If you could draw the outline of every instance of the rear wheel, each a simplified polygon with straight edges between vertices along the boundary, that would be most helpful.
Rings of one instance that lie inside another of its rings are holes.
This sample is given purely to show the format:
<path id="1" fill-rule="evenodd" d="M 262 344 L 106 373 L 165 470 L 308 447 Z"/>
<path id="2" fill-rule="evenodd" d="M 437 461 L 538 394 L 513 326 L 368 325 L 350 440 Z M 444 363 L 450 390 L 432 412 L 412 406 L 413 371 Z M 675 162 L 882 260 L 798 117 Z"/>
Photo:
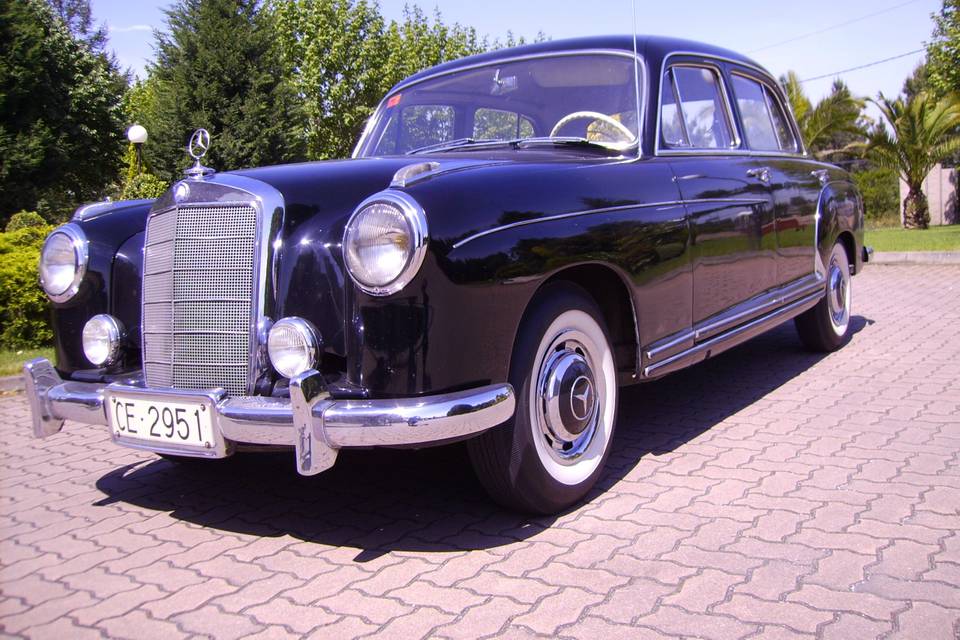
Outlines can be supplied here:
<path id="1" fill-rule="evenodd" d="M 602 317 L 593 300 L 580 287 L 556 283 L 544 289 L 532 303 L 531 311 L 522 324 L 511 362 L 510 380 L 517 393 L 516 411 L 511 421 L 468 442 L 471 460 L 481 482 L 496 501 L 510 508 L 533 513 L 555 513 L 579 501 L 596 482 L 608 457 L 615 421 L 618 394 L 614 358 Z"/>
<path id="2" fill-rule="evenodd" d="M 807 348 L 815 351 L 828 352 L 838 349 L 849 339 L 852 295 L 849 259 L 845 248 L 839 240 L 832 248 L 827 267 L 827 294 L 818 304 L 795 319 L 795 324 L 801 340 Z"/>

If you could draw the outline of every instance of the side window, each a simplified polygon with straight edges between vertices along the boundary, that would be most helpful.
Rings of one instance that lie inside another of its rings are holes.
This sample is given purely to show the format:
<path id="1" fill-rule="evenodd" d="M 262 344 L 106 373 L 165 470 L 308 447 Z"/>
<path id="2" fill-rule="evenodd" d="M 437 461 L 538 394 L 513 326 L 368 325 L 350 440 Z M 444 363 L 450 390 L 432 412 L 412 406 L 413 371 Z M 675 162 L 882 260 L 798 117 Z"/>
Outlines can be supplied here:
<path id="1" fill-rule="evenodd" d="M 733 78 L 733 87 L 744 130 L 747 144 L 752 149 L 760 151 L 796 151 L 798 147 L 788 122 L 787 117 L 779 103 L 768 87 L 757 81 L 734 73 Z"/>
<path id="2" fill-rule="evenodd" d="M 453 138 L 455 122 L 455 111 L 452 106 L 442 105 L 412 105 L 403 109 L 401 117 L 402 123 L 400 152 L 405 152 L 421 147 L 448 141 Z"/>
<path id="3" fill-rule="evenodd" d="M 687 147 L 695 149 L 718 149 L 732 147 L 733 137 L 718 73 L 713 68 L 681 65 L 669 68 L 663 83 L 663 95 L 661 99 L 661 134 L 666 145 L 673 147 Z"/>
<path id="4" fill-rule="evenodd" d="M 530 119 L 517 113 L 509 111 L 486 108 L 478 108 L 475 113 L 474 119 L 473 138 L 480 140 L 490 139 L 494 140 L 529 137 L 534 136 L 534 128 Z"/>

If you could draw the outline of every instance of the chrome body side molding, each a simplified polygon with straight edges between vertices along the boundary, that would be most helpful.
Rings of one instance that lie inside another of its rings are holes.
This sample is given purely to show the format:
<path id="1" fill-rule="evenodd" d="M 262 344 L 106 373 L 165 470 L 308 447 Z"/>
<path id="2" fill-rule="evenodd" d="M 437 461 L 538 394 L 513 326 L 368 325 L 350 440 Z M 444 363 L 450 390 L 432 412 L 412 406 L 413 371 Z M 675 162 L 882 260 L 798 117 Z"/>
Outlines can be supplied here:
<path id="1" fill-rule="evenodd" d="M 657 377 L 681 368 L 727 349 L 767 330 L 815 305 L 825 293 L 825 279 L 818 274 L 812 274 L 785 286 L 764 294 L 707 319 L 691 328 L 668 336 L 646 347 L 643 352 L 642 378 Z"/>
<path id="2" fill-rule="evenodd" d="M 821 290 L 730 330 L 707 340 L 656 363 L 643 368 L 643 378 L 652 378 L 676 371 L 733 347 L 768 330 L 816 305 L 824 295 Z"/>

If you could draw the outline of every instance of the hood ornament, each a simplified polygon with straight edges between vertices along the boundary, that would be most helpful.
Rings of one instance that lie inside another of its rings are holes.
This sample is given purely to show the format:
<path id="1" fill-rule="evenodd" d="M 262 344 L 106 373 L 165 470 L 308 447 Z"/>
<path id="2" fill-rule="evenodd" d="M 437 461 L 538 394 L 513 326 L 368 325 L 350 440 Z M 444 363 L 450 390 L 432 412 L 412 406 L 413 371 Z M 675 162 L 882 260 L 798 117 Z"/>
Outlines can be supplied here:
<path id="1" fill-rule="evenodd" d="M 184 172 L 188 178 L 197 179 L 202 178 L 215 172 L 214 169 L 205 166 L 201 164 L 201 160 L 208 152 L 210 145 L 210 135 L 208 131 L 203 128 L 196 129 L 190 139 L 187 150 L 189 154 L 195 161 L 194 165 Z"/>

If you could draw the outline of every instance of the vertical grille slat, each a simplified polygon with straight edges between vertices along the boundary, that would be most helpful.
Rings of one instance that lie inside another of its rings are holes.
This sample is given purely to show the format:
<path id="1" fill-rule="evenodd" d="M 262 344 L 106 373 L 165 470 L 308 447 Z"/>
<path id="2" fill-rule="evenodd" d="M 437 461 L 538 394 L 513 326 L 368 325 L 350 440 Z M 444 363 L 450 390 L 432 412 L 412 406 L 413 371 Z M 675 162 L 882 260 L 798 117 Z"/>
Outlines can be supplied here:
<path id="1" fill-rule="evenodd" d="M 246 395 L 249 375 L 249 347 L 252 321 L 257 215 L 253 205 L 186 205 L 152 216 L 147 225 L 143 275 L 143 338 L 144 372 L 147 386 L 198 389 L 222 387 L 231 395 Z"/>

